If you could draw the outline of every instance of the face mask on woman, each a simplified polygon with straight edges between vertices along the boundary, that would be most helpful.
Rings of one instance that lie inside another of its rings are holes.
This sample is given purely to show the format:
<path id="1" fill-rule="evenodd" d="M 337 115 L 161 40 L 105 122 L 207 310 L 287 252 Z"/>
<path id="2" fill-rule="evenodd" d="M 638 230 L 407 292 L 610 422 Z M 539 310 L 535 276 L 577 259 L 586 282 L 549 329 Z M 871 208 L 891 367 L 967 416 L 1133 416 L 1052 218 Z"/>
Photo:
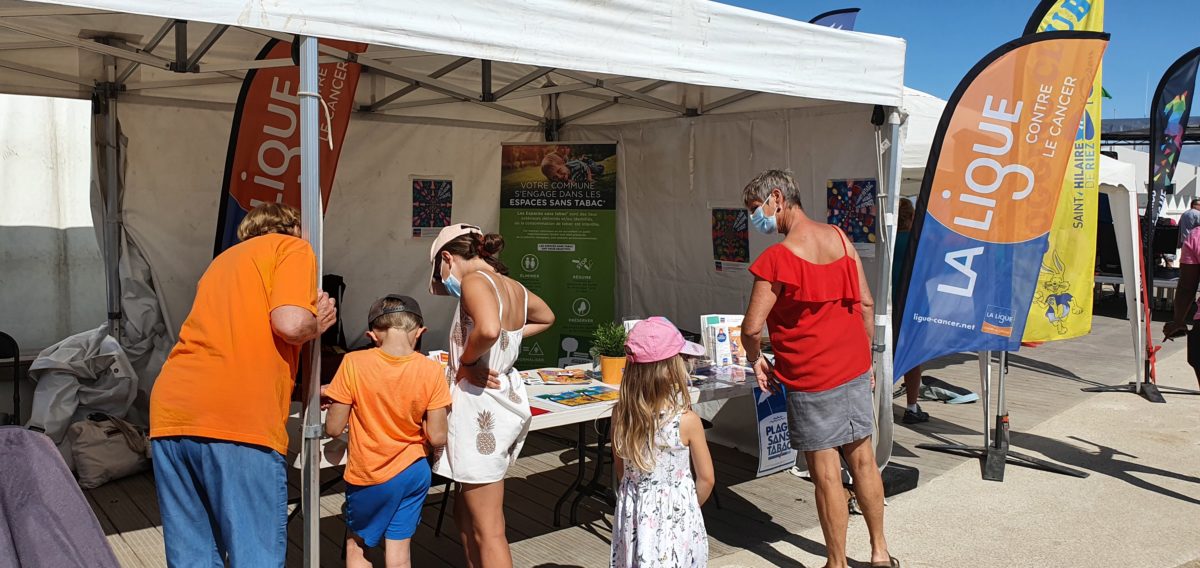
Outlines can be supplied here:
<path id="1" fill-rule="evenodd" d="M 769 235 L 777 232 L 777 222 L 776 218 L 778 211 L 770 217 L 766 216 L 764 210 L 765 202 L 756 208 L 751 216 L 750 221 L 756 230 L 763 234 Z"/>
<path id="2" fill-rule="evenodd" d="M 451 295 L 457 298 L 461 298 L 462 291 L 460 282 L 452 273 L 443 280 L 443 284 L 450 295 Z"/>

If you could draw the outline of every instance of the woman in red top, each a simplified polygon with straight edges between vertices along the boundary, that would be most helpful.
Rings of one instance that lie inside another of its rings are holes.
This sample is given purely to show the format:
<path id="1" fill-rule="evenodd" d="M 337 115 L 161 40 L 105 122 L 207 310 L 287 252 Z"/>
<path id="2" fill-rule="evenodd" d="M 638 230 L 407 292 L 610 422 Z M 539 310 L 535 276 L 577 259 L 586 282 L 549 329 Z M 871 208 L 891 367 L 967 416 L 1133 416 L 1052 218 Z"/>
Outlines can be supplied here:
<path id="1" fill-rule="evenodd" d="M 873 332 L 873 302 L 858 254 L 839 228 L 810 220 L 801 207 L 800 193 L 790 172 L 769 169 L 752 180 L 744 189 L 744 203 L 752 213 L 751 224 L 762 233 L 783 233 L 785 240 L 768 248 L 750 267 L 756 279 L 743 325 L 744 346 L 761 388 L 774 392 L 779 382 L 787 386 L 789 431 L 792 448 L 803 452 L 814 484 L 819 517 L 826 542 L 828 568 L 846 567 L 845 541 L 849 514 L 842 482 L 840 450 L 851 470 L 858 499 L 872 539 L 872 567 L 900 566 L 888 553 L 883 531 L 883 487 L 870 440 L 874 425 L 871 344 Z M 760 339 L 765 322 L 774 352 L 774 365 L 761 356 Z"/>

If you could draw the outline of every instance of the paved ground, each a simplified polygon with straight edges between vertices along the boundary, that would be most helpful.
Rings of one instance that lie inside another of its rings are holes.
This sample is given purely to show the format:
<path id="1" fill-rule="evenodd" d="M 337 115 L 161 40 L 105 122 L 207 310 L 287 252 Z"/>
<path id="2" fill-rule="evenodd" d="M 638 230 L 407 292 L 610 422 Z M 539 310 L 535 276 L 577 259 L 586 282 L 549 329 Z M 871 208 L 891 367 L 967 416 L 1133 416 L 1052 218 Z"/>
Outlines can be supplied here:
<path id="1" fill-rule="evenodd" d="M 1200 568 L 1200 447 L 1200 396 L 1169 396 L 1167 405 L 1154 405 L 1132 394 L 1095 394 L 1023 433 L 1014 434 L 1013 443 L 1028 449 L 1033 453 L 1091 473 L 1085 480 L 1010 465 L 1004 483 L 981 481 L 979 462 L 970 459 L 912 491 L 890 500 L 886 515 L 886 530 L 892 553 L 908 567 L 978 566 L 983 567 L 1163 567 Z M 728 568 L 777 566 L 779 557 L 791 558 L 804 567 L 823 567 L 821 530 L 811 527 L 792 540 L 773 543 L 770 551 L 743 550 L 718 559 L 710 566 Z M 1182 352 L 1176 351 L 1160 363 L 1160 384 L 1191 388 L 1198 386 Z M 861 517 L 852 518 L 849 534 L 849 550 L 853 559 L 870 560 L 867 533 Z"/>

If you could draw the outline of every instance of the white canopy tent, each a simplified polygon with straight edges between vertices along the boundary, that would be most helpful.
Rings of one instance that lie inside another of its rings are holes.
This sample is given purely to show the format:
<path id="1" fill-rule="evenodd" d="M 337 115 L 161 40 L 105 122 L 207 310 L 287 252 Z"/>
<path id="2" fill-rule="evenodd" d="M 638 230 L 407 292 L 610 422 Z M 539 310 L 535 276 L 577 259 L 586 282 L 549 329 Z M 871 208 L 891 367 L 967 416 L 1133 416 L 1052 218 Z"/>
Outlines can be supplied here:
<path id="1" fill-rule="evenodd" d="M 291 63 L 254 60 L 266 40 L 301 38 L 301 91 L 318 62 L 353 61 L 365 67 L 323 227 L 315 207 L 306 207 L 306 235 L 324 259 L 324 271 L 344 275 L 349 287 L 343 313 L 349 334 L 366 326 L 359 318 L 373 298 L 387 292 L 424 290 L 429 242 L 407 237 L 411 197 L 399 190 L 412 174 L 450 175 L 456 182 L 453 218 L 496 229 L 501 142 L 616 140 L 620 146 L 617 309 L 624 315 L 664 314 L 686 328 L 702 313 L 742 311 L 748 296 L 747 276 L 712 271 L 709 208 L 740 206 L 740 189 L 757 170 L 781 166 L 796 169 L 810 216 L 824 219 L 826 179 L 877 177 L 884 214 L 875 257 L 865 263 L 877 300 L 877 367 L 889 385 L 891 357 L 888 291 L 892 228 L 899 177 L 904 42 L 898 39 L 834 30 L 701 0 L 578 2 L 556 0 L 432 2 L 276 0 L 267 4 L 227 0 L 80 0 L 40 3 L 0 0 L 0 92 L 93 99 L 96 111 L 97 167 L 109 278 L 109 312 L 128 341 L 146 343 L 156 328 L 173 337 L 190 307 L 195 283 L 210 259 L 234 102 L 246 70 Z M 316 99 L 305 95 L 301 99 L 301 160 L 315 169 Z M 305 508 L 315 503 L 315 412 L 306 417 Z M 444 338 L 452 306 L 449 301 L 422 297 L 433 338 Z M 882 388 L 879 445 L 881 464 L 891 451 L 889 389 Z M 368 43 L 365 53 L 354 54 L 304 40 L 313 37 Z M 305 170 L 304 204 L 319 204 L 315 171 Z M 150 269 L 117 275 L 117 259 L 133 256 Z M 139 299 L 138 322 L 120 318 L 121 308 Z M 755 236 L 750 243 L 755 255 L 772 241 Z M 157 310 L 144 308 L 146 295 L 157 296 Z"/>

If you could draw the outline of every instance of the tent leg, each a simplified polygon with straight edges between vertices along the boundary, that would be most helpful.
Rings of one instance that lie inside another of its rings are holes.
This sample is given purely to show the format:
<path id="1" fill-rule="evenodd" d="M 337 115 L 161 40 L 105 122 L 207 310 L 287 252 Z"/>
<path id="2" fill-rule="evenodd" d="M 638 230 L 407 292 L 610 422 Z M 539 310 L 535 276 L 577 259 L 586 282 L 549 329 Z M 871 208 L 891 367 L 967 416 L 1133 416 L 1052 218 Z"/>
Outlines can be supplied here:
<path id="1" fill-rule="evenodd" d="M 980 352 L 981 382 L 983 386 L 984 414 L 984 445 L 978 446 L 959 444 L 917 444 L 918 448 L 964 456 L 982 458 L 982 477 L 986 480 L 1002 482 L 1006 464 L 1011 463 L 1084 479 L 1090 475 L 1085 472 L 1026 454 L 1010 450 L 1009 439 L 1009 426 L 1005 390 L 1005 376 L 1007 372 L 1007 352 L 1000 352 L 1000 373 L 997 389 L 997 410 L 994 436 L 989 439 L 988 426 L 988 403 L 990 399 L 991 351 Z"/>
<path id="2" fill-rule="evenodd" d="M 310 242 L 317 257 L 317 272 L 314 276 L 319 288 L 323 266 L 323 221 L 321 191 L 319 185 L 318 106 L 318 39 L 313 37 L 300 36 L 300 136 L 302 225 L 304 238 Z M 319 461 L 322 424 L 320 408 L 320 337 L 307 345 L 307 367 L 304 372 L 302 465 L 301 478 L 301 508 L 303 516 L 303 565 L 307 568 L 315 568 L 320 565 L 319 544 L 320 518 Z"/>
<path id="3" fill-rule="evenodd" d="M 875 126 L 878 180 L 876 201 L 878 234 L 880 270 L 876 291 L 875 335 L 873 348 L 873 360 L 876 371 L 875 405 L 877 416 L 874 441 L 877 465 L 882 471 L 890 461 L 893 436 L 892 400 L 890 394 L 894 382 L 891 301 L 891 278 L 896 230 L 894 216 L 899 197 L 900 163 L 901 142 L 900 137 L 901 116 L 897 109 L 878 107 L 871 121 Z M 883 136 L 885 123 L 887 128 L 886 145 Z"/>
<path id="4" fill-rule="evenodd" d="M 122 233 L 121 200 L 118 171 L 119 156 L 117 113 L 117 91 L 114 83 L 110 83 L 97 87 L 98 103 L 104 119 L 104 130 L 105 170 L 104 189 L 105 207 L 103 232 L 104 259 L 107 289 L 107 303 L 109 327 L 109 335 L 120 341 L 122 312 L 121 303 L 121 288 L 119 272 L 120 244 L 120 237 Z M 115 79 L 116 72 L 116 58 L 106 57 L 105 62 L 106 73 L 111 79 Z"/>

